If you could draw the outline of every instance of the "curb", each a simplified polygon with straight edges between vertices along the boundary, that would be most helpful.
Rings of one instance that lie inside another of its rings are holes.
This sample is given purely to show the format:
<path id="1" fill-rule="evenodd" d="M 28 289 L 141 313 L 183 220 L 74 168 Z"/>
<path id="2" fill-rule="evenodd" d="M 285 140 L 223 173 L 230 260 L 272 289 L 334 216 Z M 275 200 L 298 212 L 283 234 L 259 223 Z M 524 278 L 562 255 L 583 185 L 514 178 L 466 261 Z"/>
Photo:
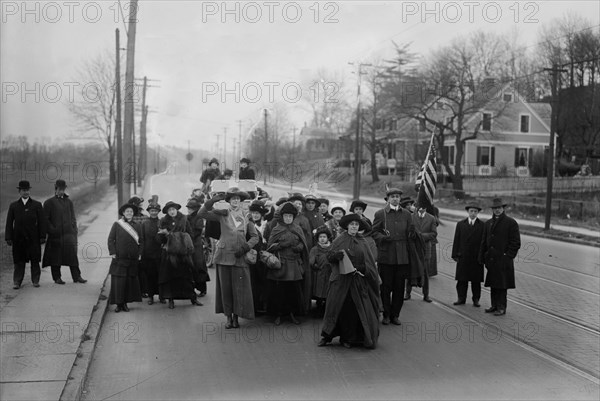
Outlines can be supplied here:
<path id="1" fill-rule="evenodd" d="M 73 400 L 78 401 L 82 399 L 85 383 L 91 362 L 93 358 L 98 338 L 108 307 L 108 279 L 109 275 L 107 274 L 102 286 L 97 302 L 93 307 L 91 316 L 85 331 L 82 335 L 81 342 L 77 351 L 77 357 L 71 369 L 67 380 L 60 397 L 59 400 L 64 401 L 69 401 Z"/>

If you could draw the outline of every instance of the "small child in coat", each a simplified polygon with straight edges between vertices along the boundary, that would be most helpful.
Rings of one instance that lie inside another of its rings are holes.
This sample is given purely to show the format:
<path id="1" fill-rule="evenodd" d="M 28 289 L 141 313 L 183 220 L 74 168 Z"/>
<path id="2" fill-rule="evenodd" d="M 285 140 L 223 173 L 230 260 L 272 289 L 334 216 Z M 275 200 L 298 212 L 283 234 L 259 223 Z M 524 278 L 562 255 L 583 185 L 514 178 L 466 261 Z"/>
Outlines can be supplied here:
<path id="1" fill-rule="evenodd" d="M 327 257 L 327 253 L 329 252 L 331 245 L 332 234 L 328 227 L 324 225 L 317 228 L 315 236 L 318 242 L 310 251 L 309 256 L 309 266 L 313 271 L 312 296 L 317 302 L 317 314 L 324 314 L 324 309 L 325 301 L 329 287 L 329 283 L 332 267 Z"/>

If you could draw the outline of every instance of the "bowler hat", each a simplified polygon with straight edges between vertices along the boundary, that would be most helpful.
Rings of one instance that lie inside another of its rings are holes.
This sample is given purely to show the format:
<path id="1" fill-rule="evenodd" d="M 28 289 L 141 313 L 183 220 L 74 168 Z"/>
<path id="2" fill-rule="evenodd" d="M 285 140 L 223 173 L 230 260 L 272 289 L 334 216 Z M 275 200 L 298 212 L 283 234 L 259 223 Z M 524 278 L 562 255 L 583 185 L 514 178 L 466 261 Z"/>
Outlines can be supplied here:
<path id="1" fill-rule="evenodd" d="M 251 163 L 250 159 L 249 159 L 245 157 L 241 159 L 240 162 L 241 163 L 245 163 L 249 164 Z"/>
<path id="2" fill-rule="evenodd" d="M 360 215 L 353 213 L 349 213 L 342 217 L 339 223 L 342 228 L 347 230 L 350 222 L 355 221 L 359 222 L 359 231 L 365 230 L 369 228 L 367 224 L 362 218 Z"/>
<path id="3" fill-rule="evenodd" d="M 478 210 L 479 211 L 483 210 L 482 209 L 477 203 L 469 203 L 465 206 L 465 210 L 467 210 L 467 211 L 472 208 L 474 208 Z"/>
<path id="4" fill-rule="evenodd" d="M 317 197 L 311 194 L 305 196 L 305 201 L 308 202 L 310 201 L 315 202 L 317 208 L 318 207 L 319 207 L 321 203 Z"/>
<path id="5" fill-rule="evenodd" d="M 138 212 L 138 206 L 137 206 L 134 204 L 128 202 L 120 207 L 118 211 L 119 215 L 123 215 L 125 210 L 130 207 L 133 211 L 134 215 Z"/>
<path id="6" fill-rule="evenodd" d="M 215 158 L 212 158 L 209 162 L 208 164 L 211 165 L 213 163 L 217 163 L 215 164 L 219 165 L 219 161 Z"/>
<path id="7" fill-rule="evenodd" d="M 55 184 L 55 188 L 61 188 L 63 189 L 67 187 L 65 180 L 59 179 L 58 179 Z"/>
<path id="8" fill-rule="evenodd" d="M 237 196 L 241 199 L 239 200 L 242 201 L 249 198 L 249 194 L 246 192 L 240 190 L 236 187 L 232 187 L 226 192 L 225 197 L 225 202 L 229 202 L 232 197 Z"/>
<path id="9" fill-rule="evenodd" d="M 289 202 L 285 202 L 281 207 L 279 211 L 281 216 L 285 214 L 292 214 L 294 217 L 297 216 L 298 212 L 297 208 L 291 203 Z"/>
<path id="10" fill-rule="evenodd" d="M 172 201 L 168 201 L 163 208 L 162 211 L 163 214 L 167 214 L 169 208 L 173 207 L 177 210 L 181 209 L 181 205 L 176 203 Z"/>
<path id="11" fill-rule="evenodd" d="M 299 201 L 305 202 L 306 200 L 306 198 L 300 193 L 291 193 L 288 199 L 289 202 L 292 202 L 296 200 L 301 200 Z"/>
<path id="12" fill-rule="evenodd" d="M 507 203 L 503 202 L 501 198 L 494 198 L 492 201 L 492 203 L 491 208 L 502 207 L 506 207 L 507 205 Z"/>
<path id="13" fill-rule="evenodd" d="M 355 213 L 354 212 L 355 207 L 360 207 L 365 211 L 367 207 L 367 203 L 363 202 L 365 201 L 357 200 L 353 200 L 349 209 L 351 213 Z"/>
<path id="14" fill-rule="evenodd" d="M 23 181 L 19 181 L 17 188 L 18 189 L 28 190 L 31 189 L 30 182 L 25 180 L 21 180 Z"/>

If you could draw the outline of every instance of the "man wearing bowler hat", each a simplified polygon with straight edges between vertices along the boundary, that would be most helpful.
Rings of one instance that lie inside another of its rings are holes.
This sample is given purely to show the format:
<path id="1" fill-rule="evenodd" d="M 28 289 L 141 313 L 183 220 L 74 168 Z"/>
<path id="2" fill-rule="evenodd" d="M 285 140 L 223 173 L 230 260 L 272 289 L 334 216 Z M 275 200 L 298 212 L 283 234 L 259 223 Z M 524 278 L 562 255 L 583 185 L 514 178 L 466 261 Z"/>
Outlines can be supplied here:
<path id="1" fill-rule="evenodd" d="M 497 316 L 505 315 L 507 306 L 507 289 L 515 288 L 514 260 L 521 245 L 519 227 L 517 222 L 505 213 L 506 204 L 499 198 L 494 198 L 491 207 L 493 214 L 492 218 L 484 223 L 484 229 L 478 259 L 480 264 L 485 264 L 487 271 L 484 285 L 491 288 L 491 307 L 486 309 L 485 313 L 493 313 Z"/>
<path id="2" fill-rule="evenodd" d="M 40 287 L 39 282 L 41 274 L 40 266 L 41 254 L 41 245 L 46 241 L 46 222 L 43 209 L 41 203 L 32 199 L 29 193 L 31 187 L 29 181 L 20 181 L 17 188 L 19 192 L 20 199 L 10 204 L 6 221 L 5 235 L 5 239 L 8 245 L 12 247 L 13 260 L 14 264 L 13 283 L 13 289 L 19 289 L 24 278 L 26 262 L 30 262 L 31 272 L 31 279 L 34 287 Z"/>
<path id="3" fill-rule="evenodd" d="M 386 325 L 393 324 L 400 325 L 399 316 L 404 300 L 405 280 L 411 278 L 411 272 L 408 243 L 410 230 L 414 231 L 411 214 L 400 206 L 402 191 L 397 188 L 391 188 L 387 191 L 385 199 L 388 203 L 384 208 L 377 211 L 374 216 L 372 235 L 377 244 L 377 262 L 382 282 L 381 289 L 381 298 L 384 310 L 382 324 Z"/>
<path id="4" fill-rule="evenodd" d="M 51 266 L 52 277 L 56 284 L 65 284 L 61 277 L 61 266 L 65 265 L 70 266 L 71 276 L 74 283 L 85 283 L 88 281 L 82 278 L 77 255 L 77 237 L 78 231 L 76 218 L 72 201 L 65 192 L 67 185 L 64 180 L 60 179 L 55 182 L 55 196 L 46 200 L 43 206 L 46 215 L 48 226 L 48 238 L 43 257 L 43 267 Z"/>
<path id="5" fill-rule="evenodd" d="M 255 180 L 255 174 L 254 170 L 249 167 L 250 163 L 251 163 L 250 159 L 244 157 L 240 161 L 240 166 L 238 178 L 241 180 Z"/>
<path id="6" fill-rule="evenodd" d="M 454 305 L 464 305 L 466 301 L 469 282 L 471 283 L 471 287 L 473 306 L 478 307 L 481 293 L 481 283 L 484 277 L 484 270 L 483 265 L 479 263 L 478 258 L 484 227 L 484 223 L 477 217 L 481 209 L 479 205 L 475 203 L 468 203 L 465 208 L 469 216 L 456 224 L 451 257 L 457 263 L 456 267 L 455 280 L 457 280 L 456 288 L 458 297 Z"/>

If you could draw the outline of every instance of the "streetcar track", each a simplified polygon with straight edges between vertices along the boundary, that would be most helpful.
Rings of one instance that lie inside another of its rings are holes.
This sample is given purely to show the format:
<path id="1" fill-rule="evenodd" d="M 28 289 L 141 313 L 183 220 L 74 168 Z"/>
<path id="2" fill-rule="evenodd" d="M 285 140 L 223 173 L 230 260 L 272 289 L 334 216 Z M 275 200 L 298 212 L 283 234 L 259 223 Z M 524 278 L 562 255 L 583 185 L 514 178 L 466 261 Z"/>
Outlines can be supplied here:
<path id="1" fill-rule="evenodd" d="M 600 329 L 590 326 L 586 325 L 582 323 L 559 315 L 554 312 L 544 309 L 537 305 L 531 303 L 513 295 L 508 297 L 510 300 L 518 305 L 528 308 L 548 317 L 553 318 L 567 324 L 570 324 L 574 326 L 597 336 L 600 337 Z M 438 274 L 452 280 L 454 280 L 453 276 L 447 273 L 438 270 Z M 482 288 L 482 291 L 489 293 L 489 290 Z"/>
<path id="2" fill-rule="evenodd" d="M 454 313 L 478 325 L 493 328 L 499 330 L 505 335 L 507 340 L 522 348 L 554 363 L 596 384 L 596 385 L 600 384 L 600 380 L 596 375 L 597 373 L 583 367 L 577 367 L 574 363 L 559 355 L 551 353 L 551 350 L 546 349 L 535 343 L 531 343 L 524 338 L 515 337 L 514 333 L 503 329 L 500 326 L 480 320 L 474 318 L 461 310 L 456 309 L 442 302 L 436 302 L 437 306 Z"/>
<path id="3" fill-rule="evenodd" d="M 576 290 L 592 294 L 596 296 L 600 296 L 598 293 L 593 291 L 577 287 L 558 281 L 557 281 L 540 276 L 536 275 L 537 274 L 530 273 L 515 269 L 515 273 L 521 274 L 537 278 L 541 280 L 546 281 L 563 286 Z"/>
<path id="4" fill-rule="evenodd" d="M 570 272 L 579 274 L 596 278 L 596 279 L 600 279 L 600 277 L 596 271 L 596 273 L 589 273 L 583 272 L 563 266 L 541 261 L 537 259 L 533 260 L 527 260 L 527 257 L 521 258 L 529 263 L 538 263 L 542 265 L 558 269 L 564 270 Z M 450 245 L 453 241 L 453 238 L 449 238 L 444 236 L 439 236 L 438 234 L 438 239 L 443 239 L 447 241 Z M 594 266 L 597 272 L 600 269 L 600 264 L 596 263 L 597 266 Z"/>

